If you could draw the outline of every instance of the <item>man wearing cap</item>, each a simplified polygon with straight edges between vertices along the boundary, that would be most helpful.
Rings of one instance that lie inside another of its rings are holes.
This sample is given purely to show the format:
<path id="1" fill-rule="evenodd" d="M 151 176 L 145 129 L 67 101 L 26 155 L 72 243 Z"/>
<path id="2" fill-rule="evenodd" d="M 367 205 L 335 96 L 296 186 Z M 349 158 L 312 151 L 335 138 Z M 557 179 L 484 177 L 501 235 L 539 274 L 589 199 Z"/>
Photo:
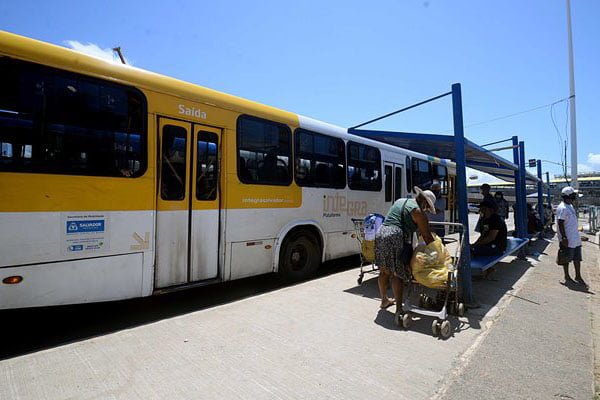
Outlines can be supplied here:
<path id="1" fill-rule="evenodd" d="M 500 255 L 506 250 L 507 240 L 507 228 L 505 223 L 501 217 L 497 214 L 497 204 L 493 201 L 485 200 L 480 203 L 479 210 L 481 215 L 480 220 L 480 228 L 481 230 L 479 238 L 471 245 L 471 252 L 473 256 L 481 256 Z"/>
<path id="2" fill-rule="evenodd" d="M 582 285 L 586 285 L 585 281 L 582 279 L 580 270 L 582 258 L 582 244 L 580 235 L 578 229 L 578 222 L 576 212 L 573 206 L 573 202 L 578 198 L 578 191 L 572 187 L 568 186 L 562 189 L 561 194 L 563 200 L 556 209 L 556 218 L 558 222 L 558 238 L 560 243 L 560 247 L 566 254 L 567 263 L 563 264 L 565 283 L 572 283 L 573 281 L 570 277 L 568 269 L 569 263 L 572 259 L 575 269 L 575 281 Z"/>
<path id="3" fill-rule="evenodd" d="M 485 183 L 480 186 L 480 191 L 483 197 L 483 201 L 488 200 L 492 202 L 495 202 L 494 197 L 491 195 L 490 190 L 491 192 L 491 187 L 489 184 Z"/>
<path id="4" fill-rule="evenodd" d="M 429 221 L 434 222 L 445 222 L 446 199 L 442 197 L 441 189 L 441 185 L 439 181 L 435 180 L 431 183 L 430 189 L 436 197 L 435 206 L 435 212 L 427 212 L 427 216 Z M 433 225 L 432 230 L 443 240 L 445 233 L 445 226 L 439 225 Z"/>
<path id="5" fill-rule="evenodd" d="M 380 270 L 378 284 L 381 297 L 381 308 L 386 308 L 395 303 L 387 297 L 387 290 L 390 277 L 392 278 L 392 288 L 396 304 L 396 315 L 402 315 L 402 309 L 403 283 L 411 277 L 409 262 L 412 254 L 412 236 L 418 230 L 427 244 L 434 241 L 429 226 L 426 211 L 435 212 L 436 195 L 428 189 L 424 191 L 417 187 L 413 188 L 417 195 L 415 199 L 402 198 L 397 200 L 390 208 L 384 222 L 376 234 L 375 243 L 375 261 Z"/>
<path id="6" fill-rule="evenodd" d="M 485 183 L 480 186 L 480 193 L 481 193 L 483 197 L 483 201 L 487 201 L 496 204 L 494 197 L 490 194 L 491 187 L 489 184 Z M 475 229 L 476 232 L 481 232 L 481 226 L 482 218 L 480 217 L 477 222 Z"/>

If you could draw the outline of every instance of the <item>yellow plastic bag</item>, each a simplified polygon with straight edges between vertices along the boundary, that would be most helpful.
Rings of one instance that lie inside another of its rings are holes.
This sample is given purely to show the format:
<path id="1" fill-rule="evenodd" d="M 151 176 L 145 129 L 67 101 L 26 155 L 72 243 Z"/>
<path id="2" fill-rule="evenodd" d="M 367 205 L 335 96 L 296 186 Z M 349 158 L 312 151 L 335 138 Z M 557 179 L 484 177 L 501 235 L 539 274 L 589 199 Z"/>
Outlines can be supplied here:
<path id="1" fill-rule="evenodd" d="M 429 288 L 436 289 L 442 289 L 446 287 L 449 268 L 452 264 L 452 258 L 450 254 L 443 244 L 440 238 L 436 234 L 432 234 L 434 238 L 433 242 L 427 245 L 423 244 L 418 246 L 414 249 L 413 255 L 410 264 L 413 276 L 417 282 Z"/>
<path id="2" fill-rule="evenodd" d="M 375 259 L 375 241 L 373 240 L 363 240 L 361 244 L 361 249 L 362 255 L 364 260 L 371 263 L 374 263 Z"/>

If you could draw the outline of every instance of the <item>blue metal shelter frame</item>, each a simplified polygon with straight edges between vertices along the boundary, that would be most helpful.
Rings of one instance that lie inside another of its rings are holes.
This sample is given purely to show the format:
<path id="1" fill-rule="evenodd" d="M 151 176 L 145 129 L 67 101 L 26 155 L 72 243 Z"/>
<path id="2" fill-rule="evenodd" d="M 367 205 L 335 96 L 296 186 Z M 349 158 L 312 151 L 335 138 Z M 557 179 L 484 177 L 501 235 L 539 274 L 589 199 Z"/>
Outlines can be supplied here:
<path id="1" fill-rule="evenodd" d="M 513 158 L 513 163 L 465 138 L 464 132 L 461 85 L 457 83 L 452 85 L 452 91 L 431 98 L 347 129 L 349 133 L 358 135 L 422 153 L 456 161 L 456 193 L 459 221 L 466 226 L 462 243 L 467 246 L 469 242 L 468 215 L 468 200 L 466 170 L 467 166 L 490 174 L 506 181 L 515 181 L 517 205 L 516 203 L 517 238 L 526 239 L 527 232 L 526 215 L 526 185 L 528 181 L 539 185 L 540 179 L 526 172 L 524 142 L 513 136 L 512 141 Z M 358 129 L 360 127 L 444 97 L 452 95 L 453 123 L 454 135 L 415 133 Z M 469 251 L 462 251 L 461 261 L 459 267 L 462 291 L 464 301 L 468 303 L 475 303 L 472 295 L 471 260 Z"/>

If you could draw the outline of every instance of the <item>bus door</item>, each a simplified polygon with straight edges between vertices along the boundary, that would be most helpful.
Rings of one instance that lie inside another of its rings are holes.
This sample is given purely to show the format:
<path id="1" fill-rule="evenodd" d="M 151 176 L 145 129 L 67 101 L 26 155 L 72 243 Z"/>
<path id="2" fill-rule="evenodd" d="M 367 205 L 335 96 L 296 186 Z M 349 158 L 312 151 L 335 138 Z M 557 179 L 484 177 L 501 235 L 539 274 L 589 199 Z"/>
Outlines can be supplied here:
<path id="1" fill-rule="evenodd" d="M 218 149 L 220 130 L 214 128 L 166 118 L 159 118 L 159 130 L 158 166 L 159 182 L 157 197 L 157 225 L 155 287 L 162 288 L 202 280 L 216 278 L 218 274 L 219 210 L 219 194 L 218 190 L 219 164 Z"/>
<path id="2" fill-rule="evenodd" d="M 192 168 L 191 205 L 190 224 L 191 228 L 190 237 L 190 277 L 191 281 L 196 281 L 216 278 L 218 274 L 218 255 L 220 232 L 220 192 L 219 188 L 220 162 L 219 154 L 221 130 L 216 128 L 194 124 L 194 162 Z"/>
<path id="3" fill-rule="evenodd" d="M 385 202 L 388 207 L 392 205 L 396 200 L 403 197 L 403 165 L 390 162 L 384 162 L 384 178 L 385 198 Z"/>

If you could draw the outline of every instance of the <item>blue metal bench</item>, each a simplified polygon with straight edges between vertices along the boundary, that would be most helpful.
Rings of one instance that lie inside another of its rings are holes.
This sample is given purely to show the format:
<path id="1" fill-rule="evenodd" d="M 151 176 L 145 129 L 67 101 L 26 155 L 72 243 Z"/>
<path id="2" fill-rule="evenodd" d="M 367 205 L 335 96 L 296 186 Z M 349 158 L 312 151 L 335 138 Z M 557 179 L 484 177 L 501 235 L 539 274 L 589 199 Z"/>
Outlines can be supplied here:
<path id="1" fill-rule="evenodd" d="M 507 247 L 504 253 L 500 255 L 490 256 L 484 256 L 472 257 L 470 265 L 472 273 L 482 273 L 489 268 L 493 266 L 504 258 L 515 253 L 529 242 L 529 239 L 513 238 L 512 237 L 507 239 Z"/>

